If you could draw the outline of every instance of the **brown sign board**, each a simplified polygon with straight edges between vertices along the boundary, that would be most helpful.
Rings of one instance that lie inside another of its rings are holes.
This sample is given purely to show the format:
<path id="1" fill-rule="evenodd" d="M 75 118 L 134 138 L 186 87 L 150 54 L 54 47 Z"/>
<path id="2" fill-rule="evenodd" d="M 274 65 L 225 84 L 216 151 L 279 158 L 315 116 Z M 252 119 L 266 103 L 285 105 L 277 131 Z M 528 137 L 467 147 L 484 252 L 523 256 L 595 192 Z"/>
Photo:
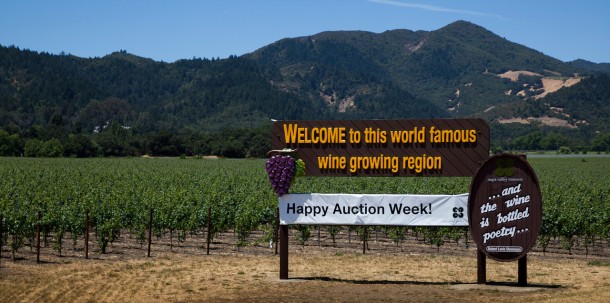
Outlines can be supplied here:
<path id="1" fill-rule="evenodd" d="M 468 202 L 468 216 L 471 234 L 480 251 L 492 258 L 499 261 L 513 261 L 519 259 L 527 254 L 535 244 L 540 228 L 542 217 L 542 202 L 539 182 L 535 173 L 527 161 L 518 156 L 509 154 L 494 155 L 480 167 L 472 181 Z"/>
<path id="2" fill-rule="evenodd" d="M 272 132 L 272 148 L 276 150 L 288 148 L 296 150 L 295 155 L 306 163 L 306 176 L 473 176 L 480 165 L 488 159 L 490 136 L 488 123 L 481 119 L 414 119 L 410 120 L 328 120 L 278 121 L 274 122 Z"/>

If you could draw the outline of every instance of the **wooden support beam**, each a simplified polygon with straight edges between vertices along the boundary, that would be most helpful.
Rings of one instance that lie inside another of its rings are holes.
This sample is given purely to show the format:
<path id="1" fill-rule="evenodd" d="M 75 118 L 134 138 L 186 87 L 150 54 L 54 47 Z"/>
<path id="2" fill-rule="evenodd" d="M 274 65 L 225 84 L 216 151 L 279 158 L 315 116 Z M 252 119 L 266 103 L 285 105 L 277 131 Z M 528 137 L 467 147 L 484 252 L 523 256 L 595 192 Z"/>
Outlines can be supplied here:
<path id="1" fill-rule="evenodd" d="M 289 245 L 288 225 L 281 225 L 280 228 L 280 269 L 279 271 L 280 275 L 279 279 L 288 279 L 288 255 L 289 257 L 288 250 Z"/>
<path id="2" fill-rule="evenodd" d="M 478 250 L 477 251 L 477 283 L 480 284 L 486 284 L 486 256 L 482 251 Z"/>

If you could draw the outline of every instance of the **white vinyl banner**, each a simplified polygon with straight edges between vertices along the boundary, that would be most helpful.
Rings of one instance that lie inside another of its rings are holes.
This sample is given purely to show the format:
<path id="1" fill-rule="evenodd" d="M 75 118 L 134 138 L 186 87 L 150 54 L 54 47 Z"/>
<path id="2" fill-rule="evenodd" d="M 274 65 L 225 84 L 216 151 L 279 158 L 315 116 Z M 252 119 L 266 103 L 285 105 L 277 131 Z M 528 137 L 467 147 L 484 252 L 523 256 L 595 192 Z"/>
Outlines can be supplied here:
<path id="1" fill-rule="evenodd" d="M 280 224 L 285 225 L 301 224 L 306 225 L 385 225 L 408 226 L 468 226 L 467 217 L 467 206 L 468 194 L 452 195 L 410 195 L 368 194 L 313 194 L 286 194 L 279 198 Z"/>

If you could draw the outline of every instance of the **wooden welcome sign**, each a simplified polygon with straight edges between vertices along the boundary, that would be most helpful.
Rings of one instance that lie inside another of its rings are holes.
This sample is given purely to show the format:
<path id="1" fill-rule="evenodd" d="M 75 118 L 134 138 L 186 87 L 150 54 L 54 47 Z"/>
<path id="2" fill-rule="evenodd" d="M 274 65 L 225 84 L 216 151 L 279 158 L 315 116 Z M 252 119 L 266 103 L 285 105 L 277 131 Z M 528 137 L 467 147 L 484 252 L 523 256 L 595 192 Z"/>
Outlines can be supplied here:
<path id="1" fill-rule="evenodd" d="M 489 142 L 490 138 L 489 127 L 486 121 L 481 119 L 414 119 L 410 120 L 321 120 L 299 121 L 275 121 L 272 130 L 272 146 L 273 150 L 288 149 L 295 150 L 295 156 L 305 162 L 305 175 L 310 176 L 473 176 L 477 169 L 489 156 Z"/>
<path id="2" fill-rule="evenodd" d="M 499 261 L 512 261 L 520 259 L 528 253 L 535 244 L 540 228 L 542 216 L 542 202 L 539 182 L 535 173 L 529 164 L 523 159 L 518 156 L 507 154 L 503 154 L 490 157 L 480 168 L 472 181 L 468 203 L 468 217 L 472 236 L 480 251 L 487 256 Z"/>
<path id="3" fill-rule="evenodd" d="M 488 159 L 490 135 L 488 123 L 481 119 L 418 119 L 414 120 L 339 120 L 275 121 L 272 130 L 272 147 L 274 153 L 290 153 L 304 163 L 304 175 L 309 176 L 369 177 L 374 176 L 394 177 L 423 176 L 473 176 L 479 166 Z M 280 279 L 288 279 L 288 226 L 296 224 L 368 225 L 426 226 L 465 226 L 464 209 L 466 205 L 466 195 L 396 195 L 378 194 L 374 195 L 350 194 L 288 194 L 285 185 L 284 168 L 296 170 L 292 160 L 284 167 L 273 161 L 266 167 L 279 200 L 277 227 L 280 232 Z"/>
<path id="4" fill-rule="evenodd" d="M 312 176 L 474 176 L 467 201 L 468 222 L 472 236 L 478 247 L 478 281 L 485 283 L 485 256 L 500 261 L 510 261 L 519 260 L 519 285 L 527 285 L 527 270 L 526 255 L 535 244 L 540 228 L 542 216 L 542 205 L 540 187 L 537 177 L 530 165 L 521 157 L 509 154 L 497 155 L 489 158 L 489 128 L 486 122 L 480 119 L 424 119 L 420 120 L 358 120 L 336 121 L 278 121 L 273 124 L 272 145 L 277 150 L 286 148 L 305 163 L 305 175 Z M 278 213 L 280 228 L 280 279 L 288 279 L 288 224 L 314 224 L 365 225 L 386 224 L 406 226 L 456 226 L 462 224 L 450 211 L 442 211 L 442 205 L 432 201 L 449 199 L 430 195 L 423 197 L 394 195 L 324 194 L 280 194 Z M 453 203 L 448 209 L 457 209 Z"/>
<path id="5" fill-rule="evenodd" d="M 471 234 L 478 248 L 477 255 L 477 283 L 486 284 L 486 257 L 501 261 L 518 261 L 518 285 L 527 286 L 527 254 L 535 244 L 539 232 L 542 219 L 542 202 L 539 182 L 535 173 L 529 164 L 525 160 L 525 156 L 519 156 L 508 154 L 499 154 L 491 157 L 480 167 L 472 180 L 470 190 L 468 202 L 468 217 Z"/>

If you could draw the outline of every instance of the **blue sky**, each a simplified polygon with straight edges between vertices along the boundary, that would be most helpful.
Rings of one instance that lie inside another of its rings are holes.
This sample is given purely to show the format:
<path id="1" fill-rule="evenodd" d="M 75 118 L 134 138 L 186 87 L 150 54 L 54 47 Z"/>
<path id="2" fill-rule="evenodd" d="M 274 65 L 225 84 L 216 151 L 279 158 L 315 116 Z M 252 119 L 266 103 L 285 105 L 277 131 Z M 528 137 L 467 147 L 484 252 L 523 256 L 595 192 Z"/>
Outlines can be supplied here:
<path id="1" fill-rule="evenodd" d="M 473 1 L 364 0 L 250 1 L 153 1 L 90 1 L 64 0 L 52 1 L 4 0 L 0 5 L 0 45 L 13 45 L 25 49 L 55 53 L 65 52 L 82 57 L 100 57 L 115 51 L 124 50 L 137 55 L 167 62 L 195 57 L 212 58 L 246 54 L 282 38 L 312 35 L 323 31 L 342 30 L 363 30 L 377 33 L 392 29 L 435 30 L 457 20 L 466 20 L 482 26 L 508 40 L 522 44 L 564 61 L 580 58 L 596 62 L 610 62 L 610 1 L 517 0 L 507 1 Z"/>

